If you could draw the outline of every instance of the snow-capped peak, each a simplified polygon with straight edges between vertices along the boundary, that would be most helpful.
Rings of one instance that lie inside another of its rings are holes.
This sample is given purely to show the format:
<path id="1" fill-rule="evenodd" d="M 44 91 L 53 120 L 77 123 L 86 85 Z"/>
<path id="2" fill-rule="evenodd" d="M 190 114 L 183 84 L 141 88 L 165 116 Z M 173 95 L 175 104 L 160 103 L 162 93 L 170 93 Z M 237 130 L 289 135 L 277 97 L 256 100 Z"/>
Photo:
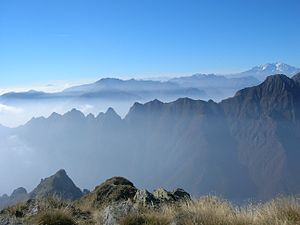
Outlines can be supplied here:
<path id="1" fill-rule="evenodd" d="M 275 62 L 277 63 L 269 63 L 265 64 L 255 67 L 254 67 L 249 71 L 263 71 L 276 72 L 274 71 L 281 72 L 279 71 L 284 72 L 288 71 L 300 70 L 296 68 L 287 64 L 279 62 Z"/>
<path id="2" fill-rule="evenodd" d="M 276 63 L 269 63 L 261 65 L 257 67 L 252 68 L 255 69 L 256 69 L 264 71 L 267 70 L 283 70 L 281 69 L 290 67 L 288 65 L 283 63 L 278 62 Z"/>
<path id="3" fill-rule="evenodd" d="M 240 76 L 252 76 L 260 80 L 264 80 L 267 76 L 277 74 L 284 74 L 288 76 L 292 76 L 300 72 L 300 69 L 281 62 L 276 62 L 274 63 L 269 63 L 263 64 L 259 66 L 256 66 L 249 70 L 241 73 Z"/>

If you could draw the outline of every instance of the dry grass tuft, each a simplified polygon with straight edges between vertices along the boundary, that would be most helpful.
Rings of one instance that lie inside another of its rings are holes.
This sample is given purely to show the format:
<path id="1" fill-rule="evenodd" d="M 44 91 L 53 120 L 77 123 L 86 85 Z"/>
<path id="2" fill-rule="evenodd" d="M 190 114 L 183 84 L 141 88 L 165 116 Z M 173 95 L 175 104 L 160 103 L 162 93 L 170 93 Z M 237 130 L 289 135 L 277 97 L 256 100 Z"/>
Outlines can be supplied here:
<path id="1" fill-rule="evenodd" d="M 207 196 L 198 199 L 171 204 L 167 204 L 156 207 L 137 207 L 130 211 L 122 217 L 121 214 L 116 218 L 120 225 L 300 225 L 300 200 L 294 197 L 285 197 L 277 198 L 266 203 L 250 204 L 241 207 L 235 206 L 228 201 L 214 196 Z M 84 205 L 84 210 L 77 208 L 78 204 L 74 205 L 72 203 L 68 203 L 56 198 L 49 198 L 39 202 L 39 209 L 38 213 L 31 216 L 27 213 L 31 211 L 30 205 L 22 203 L 6 209 L 3 213 L 14 217 L 18 217 L 23 221 L 36 225 L 76 225 L 103 225 L 104 218 L 108 218 L 104 212 L 104 208 L 95 208 Z M 112 206 L 112 213 L 116 212 Z M 116 210 L 120 210 L 117 206 Z"/>
<path id="2" fill-rule="evenodd" d="M 61 211 L 51 211 L 49 212 L 44 212 L 39 214 L 34 218 L 33 223 L 39 225 L 76 225 L 76 224 L 72 217 L 68 213 Z"/>
<path id="3" fill-rule="evenodd" d="M 120 220 L 120 225 L 169 225 L 170 223 L 170 221 L 165 217 L 164 216 L 152 213 L 150 213 L 143 215 L 135 214 L 129 215 Z"/>
<path id="4" fill-rule="evenodd" d="M 137 225 L 150 224 L 165 225 L 169 224 L 176 225 L 271 225 L 300 225 L 300 206 L 299 201 L 295 198 L 278 198 L 270 202 L 263 204 L 252 204 L 242 207 L 235 207 L 228 201 L 212 196 L 207 196 L 199 199 L 188 202 L 183 202 L 176 205 L 166 205 L 158 209 L 151 209 L 145 210 L 140 214 L 136 214 L 128 215 L 122 220 L 121 225 Z"/>

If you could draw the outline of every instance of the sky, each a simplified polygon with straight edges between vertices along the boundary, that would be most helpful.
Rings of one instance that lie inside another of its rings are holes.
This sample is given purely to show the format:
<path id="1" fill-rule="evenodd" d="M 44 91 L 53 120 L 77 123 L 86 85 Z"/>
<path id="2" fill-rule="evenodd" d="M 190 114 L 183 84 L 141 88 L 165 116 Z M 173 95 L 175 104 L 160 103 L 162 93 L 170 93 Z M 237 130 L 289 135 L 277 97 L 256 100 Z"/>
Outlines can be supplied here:
<path id="1" fill-rule="evenodd" d="M 300 15 L 300 0 L 184 0 L 25 0 L 0 0 L 0 87 L 39 84 L 46 84 L 56 81 L 87 80 L 92 78 L 99 79 L 103 77 L 137 78 L 182 75 L 188 75 L 198 72 L 230 73 L 244 70 L 260 64 L 281 61 L 300 68 Z"/>

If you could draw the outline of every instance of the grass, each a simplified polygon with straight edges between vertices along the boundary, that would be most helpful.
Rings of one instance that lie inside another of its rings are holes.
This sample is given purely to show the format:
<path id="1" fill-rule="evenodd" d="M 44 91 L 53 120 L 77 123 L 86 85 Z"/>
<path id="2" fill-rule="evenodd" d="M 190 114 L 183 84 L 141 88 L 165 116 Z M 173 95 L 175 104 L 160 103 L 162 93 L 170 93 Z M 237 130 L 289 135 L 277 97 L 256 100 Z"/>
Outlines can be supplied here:
<path id="1" fill-rule="evenodd" d="M 44 212 L 39 214 L 34 218 L 33 223 L 39 225 L 76 225 L 76 224 L 73 218 L 69 214 L 62 211 L 51 211 L 49 212 Z"/>
<path id="2" fill-rule="evenodd" d="M 170 224 L 170 221 L 166 218 L 164 218 L 160 216 L 148 214 L 146 215 L 132 214 L 134 215 L 129 215 L 120 220 L 120 225 L 159 225 L 166 225 Z"/>
<path id="3" fill-rule="evenodd" d="M 118 219 L 120 225 L 300 225 L 300 200 L 294 197 L 281 197 L 265 203 L 250 204 L 240 207 L 234 205 L 226 200 L 212 196 L 206 196 L 201 198 L 175 204 L 168 204 L 153 208 L 142 207 L 138 207 L 133 211 Z M 102 212 L 103 208 L 95 208 L 84 205 L 84 210 L 77 205 L 70 203 L 66 203 L 58 199 L 46 199 L 41 203 L 39 213 L 33 216 L 25 217 L 29 206 L 23 203 L 6 209 L 5 212 L 13 216 L 20 215 L 24 221 L 32 225 L 87 225 L 104 225 L 102 221 Z"/>
<path id="4" fill-rule="evenodd" d="M 149 209 L 139 214 L 128 215 L 122 219 L 120 225 L 165 225 L 169 224 L 184 225 L 300 225 L 300 207 L 299 200 L 292 198 L 278 198 L 264 204 L 251 204 L 241 207 L 234 206 L 229 202 L 213 196 L 208 196 L 199 199 L 184 203 L 181 203 L 177 205 L 166 205 L 159 209 Z"/>

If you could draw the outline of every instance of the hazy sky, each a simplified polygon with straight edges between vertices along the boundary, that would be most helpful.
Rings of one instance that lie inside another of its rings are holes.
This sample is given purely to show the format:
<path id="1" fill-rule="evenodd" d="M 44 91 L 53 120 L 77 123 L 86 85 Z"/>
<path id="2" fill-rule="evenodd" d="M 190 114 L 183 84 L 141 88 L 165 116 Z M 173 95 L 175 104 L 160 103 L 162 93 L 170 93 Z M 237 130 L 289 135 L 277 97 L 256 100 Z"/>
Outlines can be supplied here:
<path id="1" fill-rule="evenodd" d="M 110 76 L 121 77 L 149 77 L 182 74 L 189 74 L 197 72 L 227 72 L 243 70 L 255 65 L 270 62 L 280 61 L 300 67 L 300 15 L 300 0 L 197 0 L 193 1 L 185 0 L 33 0 L 0 0 L 0 80 L 1 86 L 10 85 L 22 85 L 59 80 L 65 80 L 91 78 L 98 78 Z"/>

